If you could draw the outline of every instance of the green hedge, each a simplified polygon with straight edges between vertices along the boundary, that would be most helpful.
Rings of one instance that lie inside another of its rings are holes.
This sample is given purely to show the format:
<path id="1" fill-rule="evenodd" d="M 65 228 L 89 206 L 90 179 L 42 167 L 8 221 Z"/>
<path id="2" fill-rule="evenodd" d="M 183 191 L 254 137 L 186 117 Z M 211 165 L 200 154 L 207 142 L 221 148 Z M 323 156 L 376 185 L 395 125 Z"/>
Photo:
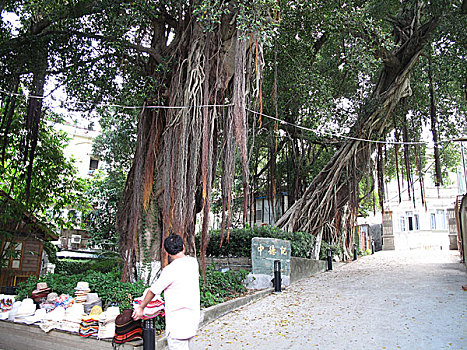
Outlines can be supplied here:
<path id="1" fill-rule="evenodd" d="M 102 300 L 104 308 L 115 303 L 119 305 L 122 310 L 126 308 L 132 308 L 132 302 L 134 298 L 142 295 L 144 291 L 148 286 L 141 280 L 134 283 L 124 283 L 120 281 L 121 273 L 116 268 L 113 272 L 105 273 L 94 271 L 88 271 L 84 273 L 74 274 L 59 273 L 42 275 L 38 280 L 35 276 L 32 276 L 25 282 L 19 284 L 17 292 L 18 300 L 30 297 L 38 282 L 46 282 L 48 287 L 59 295 L 62 294 L 67 294 L 74 297 L 75 289 L 74 289 L 79 281 L 89 282 L 90 290 L 94 293 L 98 293 Z M 201 306 L 207 307 L 235 297 L 245 292 L 246 290 L 242 283 L 248 273 L 244 271 L 237 272 L 233 271 L 228 271 L 224 273 L 218 271 L 212 266 L 208 266 L 206 272 L 206 280 L 200 279 L 201 299 Z"/>
<path id="2" fill-rule="evenodd" d="M 333 256 L 336 255 L 340 257 L 342 256 L 343 251 L 341 247 L 337 245 L 333 245 L 328 243 L 324 241 L 321 242 L 320 256 L 320 260 L 327 260 L 327 252 L 328 248 L 330 248 Z"/>
<path id="3" fill-rule="evenodd" d="M 207 256 L 218 257 L 232 256 L 239 257 L 251 257 L 251 242 L 252 238 L 257 237 L 278 238 L 277 239 L 289 240 L 291 243 L 292 256 L 297 257 L 309 258 L 313 247 L 314 237 L 306 232 L 289 232 L 280 230 L 279 228 L 266 225 L 267 226 L 250 226 L 240 229 L 231 229 L 228 243 L 225 238 L 222 247 L 220 247 L 220 230 L 214 230 L 210 231 L 210 240 L 207 249 Z M 200 247 L 199 236 L 196 236 L 196 246 Z"/>
<path id="4" fill-rule="evenodd" d="M 132 307 L 132 300 L 136 297 L 141 296 L 147 286 L 141 281 L 134 283 L 124 283 L 120 281 L 121 273 L 116 270 L 108 273 L 104 273 L 90 270 L 79 274 L 57 273 L 43 275 L 38 279 L 32 275 L 26 283 L 20 283 L 17 292 L 19 300 L 30 296 L 32 291 L 35 289 L 38 282 L 46 282 L 49 288 L 58 294 L 67 294 L 74 297 L 75 287 L 79 281 L 83 281 L 88 282 L 92 292 L 98 293 L 102 300 L 104 308 L 112 303 L 117 303 L 123 308 Z"/>
<path id="5" fill-rule="evenodd" d="M 122 268 L 121 258 L 108 258 L 88 259 L 84 260 L 70 259 L 61 259 L 57 261 L 55 269 L 55 273 L 60 273 L 79 274 L 84 272 L 82 271 L 95 271 L 105 273 L 109 273 L 117 267 Z"/>
<path id="6" fill-rule="evenodd" d="M 211 265 L 206 267 L 206 279 L 200 279 L 201 305 L 203 307 L 208 307 L 225 301 L 229 299 L 233 298 L 246 292 L 247 288 L 242 283 L 248 274 L 248 271 L 242 270 L 236 272 L 231 270 L 224 272 L 217 271 L 215 265 Z"/>

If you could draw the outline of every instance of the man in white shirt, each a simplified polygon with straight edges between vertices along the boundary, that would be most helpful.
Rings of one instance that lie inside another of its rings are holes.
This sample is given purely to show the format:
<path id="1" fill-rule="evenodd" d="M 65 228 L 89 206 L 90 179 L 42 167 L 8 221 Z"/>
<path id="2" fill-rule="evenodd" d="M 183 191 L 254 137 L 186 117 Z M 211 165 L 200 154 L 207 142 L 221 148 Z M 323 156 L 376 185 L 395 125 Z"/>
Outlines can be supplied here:
<path id="1" fill-rule="evenodd" d="M 160 276 L 154 284 L 148 290 L 141 304 L 135 306 L 133 316 L 135 320 L 140 319 L 143 315 L 143 311 L 147 304 L 153 299 L 155 295 L 160 295 L 164 290 L 165 304 L 166 332 L 168 344 L 170 350 L 185 350 L 189 349 L 189 340 L 195 335 L 198 328 L 200 316 L 199 266 L 196 259 L 192 257 L 185 255 L 185 247 L 182 238 L 176 234 L 172 234 L 164 240 L 164 247 L 169 255 L 169 264 L 162 271 Z"/>

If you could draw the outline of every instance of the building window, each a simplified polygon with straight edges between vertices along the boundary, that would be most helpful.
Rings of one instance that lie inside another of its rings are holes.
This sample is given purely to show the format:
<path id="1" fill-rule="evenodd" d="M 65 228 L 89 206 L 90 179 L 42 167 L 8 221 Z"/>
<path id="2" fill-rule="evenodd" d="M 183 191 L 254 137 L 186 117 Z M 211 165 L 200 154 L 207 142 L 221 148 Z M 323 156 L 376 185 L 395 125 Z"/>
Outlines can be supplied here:
<path id="1" fill-rule="evenodd" d="M 2 267 L 5 267 L 13 269 L 19 269 L 21 268 L 21 264 L 23 253 L 23 242 L 14 242 L 14 249 L 9 248 L 10 246 L 10 242 L 6 242 L 4 247 L 3 250 L 3 255 L 6 251 L 7 253 L 6 257 L 5 255 L 4 257 Z"/>
<path id="2" fill-rule="evenodd" d="M 99 161 L 96 159 L 91 158 L 90 161 L 88 175 L 93 175 L 94 173 L 98 168 Z"/>
<path id="3" fill-rule="evenodd" d="M 91 158 L 90 161 L 89 170 L 95 170 L 99 167 L 98 166 L 99 161 L 96 159 Z"/>
<path id="4" fill-rule="evenodd" d="M 400 217 L 400 223 L 401 231 L 409 231 L 420 230 L 419 215 L 417 214 L 413 214 L 413 212 L 406 212 L 406 215 Z"/>
<path id="5" fill-rule="evenodd" d="M 430 216 L 431 228 L 432 230 L 436 230 L 436 215 L 433 213 L 431 213 Z"/>
<path id="6" fill-rule="evenodd" d="M 407 222 L 407 230 L 409 231 L 413 231 L 414 229 L 414 220 L 413 213 L 411 212 L 406 212 Z"/>
<path id="7" fill-rule="evenodd" d="M 438 209 L 436 212 L 436 225 L 437 229 L 443 230 L 447 228 L 446 225 L 446 218 L 445 211 L 441 209 Z"/>
<path id="8" fill-rule="evenodd" d="M 263 220 L 263 211 L 260 209 L 256 209 L 255 214 L 255 222 L 262 222 Z"/>
<path id="9" fill-rule="evenodd" d="M 420 230 L 420 226 L 419 215 L 417 214 L 414 215 L 415 230 Z"/>

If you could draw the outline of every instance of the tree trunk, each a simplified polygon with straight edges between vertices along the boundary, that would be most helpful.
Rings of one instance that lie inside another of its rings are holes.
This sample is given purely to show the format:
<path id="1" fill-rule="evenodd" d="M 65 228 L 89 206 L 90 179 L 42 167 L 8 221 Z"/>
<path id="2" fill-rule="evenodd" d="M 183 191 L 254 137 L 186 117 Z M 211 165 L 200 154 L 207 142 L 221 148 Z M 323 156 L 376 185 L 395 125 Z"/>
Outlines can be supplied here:
<path id="1" fill-rule="evenodd" d="M 32 174 L 36 148 L 38 143 L 39 127 L 41 120 L 44 89 L 48 64 L 48 52 L 47 48 L 48 42 L 45 42 L 43 47 L 40 48 L 36 53 L 36 63 L 32 70 L 33 75 L 32 84 L 32 96 L 28 100 L 27 110 L 25 118 L 25 123 L 27 132 L 23 149 L 24 159 L 24 163 L 27 164 L 26 185 L 25 202 L 29 202 Z"/>
<path id="2" fill-rule="evenodd" d="M 120 253 L 126 262 L 122 280 L 127 280 L 133 277 L 134 266 L 142 264 L 148 258 L 142 254 L 141 235 L 143 228 L 143 218 L 153 214 L 151 233 L 157 236 L 157 249 L 149 259 L 160 258 L 163 267 L 168 263 L 168 254 L 160 247 L 163 240 L 171 233 L 177 233 L 184 239 L 188 255 L 196 255 L 195 222 L 197 213 L 203 212 L 200 253 L 202 265 L 209 238 L 207 230 L 209 217 L 211 188 L 215 176 L 217 157 L 217 145 L 222 144 L 223 173 L 222 178 L 223 204 L 225 218 L 223 225 L 230 222 L 235 153 L 238 146 L 243 166 L 243 181 L 246 201 L 248 197 L 248 175 L 246 163 L 246 139 L 245 88 L 248 70 L 245 58 L 247 47 L 232 28 L 230 14 L 217 31 L 206 34 L 195 19 L 183 21 L 182 35 L 173 50 L 169 73 L 164 82 L 166 90 L 158 93 L 165 96 L 165 104 L 174 108 L 143 111 L 138 122 L 138 135 L 136 153 L 127 181 L 123 200 L 117 216 L 117 230 L 120 235 Z M 158 75 L 154 67 L 147 67 L 148 75 Z M 155 214 L 147 213 L 150 207 L 155 207 Z M 233 102 L 224 107 L 226 99 Z"/>

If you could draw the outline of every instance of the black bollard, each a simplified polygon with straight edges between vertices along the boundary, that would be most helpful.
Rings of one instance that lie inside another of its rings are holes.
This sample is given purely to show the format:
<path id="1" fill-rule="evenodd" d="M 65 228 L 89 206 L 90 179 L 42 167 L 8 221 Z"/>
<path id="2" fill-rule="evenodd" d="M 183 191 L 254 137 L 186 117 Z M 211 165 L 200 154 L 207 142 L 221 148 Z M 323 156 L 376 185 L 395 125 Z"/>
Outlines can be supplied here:
<path id="1" fill-rule="evenodd" d="M 143 320 L 143 350 L 155 350 L 155 327 L 154 318 L 146 320 Z"/>
<path id="2" fill-rule="evenodd" d="M 373 239 L 371 242 L 372 254 L 376 253 L 375 252 L 375 243 Z"/>
<path id="3" fill-rule="evenodd" d="M 332 266 L 332 250 L 329 248 L 328 247 L 327 254 L 328 268 L 328 272 L 329 271 L 333 269 Z"/>
<path id="4" fill-rule="evenodd" d="M 281 292 L 281 264 L 279 260 L 275 260 L 274 263 L 274 277 L 273 281 L 274 285 L 274 293 Z"/>
<path id="5" fill-rule="evenodd" d="M 354 244 L 354 258 L 353 259 L 354 261 L 357 260 L 357 246 L 358 245 Z"/>

